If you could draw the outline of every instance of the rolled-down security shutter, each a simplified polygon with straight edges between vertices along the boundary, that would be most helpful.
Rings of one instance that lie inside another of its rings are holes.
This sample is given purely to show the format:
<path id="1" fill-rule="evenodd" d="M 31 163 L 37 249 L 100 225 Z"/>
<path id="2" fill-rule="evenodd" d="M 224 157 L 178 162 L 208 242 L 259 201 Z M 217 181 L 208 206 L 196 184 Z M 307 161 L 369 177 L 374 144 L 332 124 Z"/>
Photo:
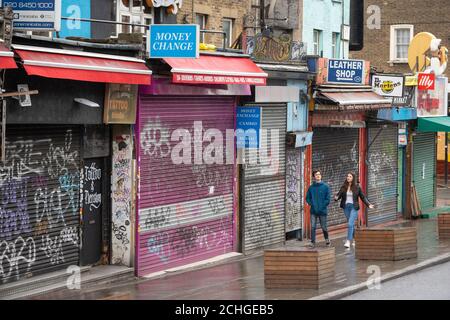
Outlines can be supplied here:
<path id="1" fill-rule="evenodd" d="M 368 184 L 367 195 L 369 199 L 376 207 L 368 210 L 368 222 L 369 226 L 385 222 L 396 220 L 397 216 L 398 176 L 398 161 L 397 157 L 398 151 L 398 129 L 396 125 L 381 125 L 369 124 L 368 135 L 370 147 L 368 153 Z"/>
<path id="2" fill-rule="evenodd" d="M 314 128 L 313 132 L 312 153 L 312 166 L 313 170 L 321 170 L 323 181 L 329 184 L 332 192 L 330 205 L 328 209 L 328 225 L 333 226 L 342 224 L 346 222 L 345 215 L 337 202 L 334 202 L 333 197 L 339 190 L 346 178 L 348 172 L 355 172 L 358 176 L 359 166 L 359 129 L 349 128 Z"/>
<path id="3" fill-rule="evenodd" d="M 435 167 L 436 161 L 436 137 L 435 133 L 417 133 L 413 141 L 413 182 L 415 186 L 422 211 L 434 207 L 435 203 L 436 193 L 435 189 L 436 181 Z"/>
<path id="4" fill-rule="evenodd" d="M 244 168 L 244 176 L 243 201 L 244 226 L 243 231 L 243 249 L 246 253 L 275 244 L 282 243 L 285 239 L 285 150 L 286 123 L 287 109 L 285 104 L 279 105 L 261 105 L 261 115 L 262 121 L 261 128 L 266 130 L 267 136 L 267 144 L 262 137 L 258 156 L 258 164 L 245 163 Z M 246 150 L 246 161 L 250 160 L 251 151 Z"/>
<path id="5" fill-rule="evenodd" d="M 141 96 L 139 108 L 139 166 L 140 174 L 138 227 L 138 275 L 142 276 L 150 273 L 175 267 L 213 257 L 233 250 L 233 187 L 234 165 L 226 163 L 226 129 L 234 129 L 234 113 L 235 101 L 233 97 L 206 96 L 202 97 L 179 97 Z M 214 142 L 219 144 L 215 152 L 218 160 L 216 164 L 207 164 L 207 159 L 201 156 L 208 152 L 211 142 L 207 142 L 205 138 L 208 133 L 214 134 Z M 185 163 L 178 164 L 176 156 L 187 156 Z M 184 137 L 171 142 L 171 137 L 178 133 Z M 233 151 L 234 140 L 232 135 L 229 142 Z M 196 163 L 194 156 L 198 156 L 200 163 Z M 185 142 L 183 152 L 180 141 Z"/>
<path id="6" fill-rule="evenodd" d="M 78 264 L 80 247 L 79 234 L 80 212 L 79 204 L 80 186 L 80 134 L 78 128 L 47 126 L 34 127 L 30 126 L 8 126 L 6 137 L 6 161 L 0 165 L 0 284 L 31 276 L 53 271 Z"/>

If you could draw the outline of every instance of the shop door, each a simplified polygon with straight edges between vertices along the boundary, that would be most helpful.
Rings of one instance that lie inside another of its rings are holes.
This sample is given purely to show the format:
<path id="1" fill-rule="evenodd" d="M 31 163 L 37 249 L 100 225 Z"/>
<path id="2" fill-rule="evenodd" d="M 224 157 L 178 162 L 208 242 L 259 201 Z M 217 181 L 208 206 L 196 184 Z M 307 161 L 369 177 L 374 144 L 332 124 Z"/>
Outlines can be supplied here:
<path id="1" fill-rule="evenodd" d="M 79 236 L 80 214 L 80 156 L 81 150 L 80 131 L 78 127 L 49 126 L 11 126 L 7 126 L 6 141 L 6 160 L 0 164 L 0 284 L 18 280 L 32 276 L 63 269 L 71 265 L 78 265 L 80 246 Z"/>
<path id="2" fill-rule="evenodd" d="M 103 174 L 104 170 L 103 165 L 104 161 L 100 158 L 95 159 L 84 159 L 83 186 L 83 198 L 82 231 L 81 265 L 86 265 L 95 264 L 100 260 L 102 252 L 102 202 L 103 180 Z"/>
<path id="3" fill-rule="evenodd" d="M 429 209 L 435 206 L 436 198 L 436 133 L 418 133 L 414 136 L 413 143 L 413 183 L 416 189 L 421 208 L 423 210 Z"/>
<path id="4" fill-rule="evenodd" d="M 369 199 L 376 207 L 368 210 L 368 226 L 372 226 L 377 224 L 395 220 L 397 219 L 398 176 L 398 129 L 396 125 L 369 124 L 368 133 L 369 148 L 368 153 L 368 178 L 367 195 Z"/>
<path id="5" fill-rule="evenodd" d="M 267 131 L 267 144 L 262 141 L 257 154 L 259 163 L 253 164 L 246 162 L 243 166 L 241 196 L 243 200 L 241 213 L 243 220 L 243 251 L 247 254 L 270 245 L 278 244 L 285 242 L 285 219 L 286 179 L 286 144 L 285 140 L 287 123 L 287 107 L 284 103 L 279 105 L 261 105 L 261 127 Z M 250 150 L 246 149 L 246 161 L 250 160 Z M 264 160 L 264 155 L 268 156 L 268 161 Z M 271 148 L 277 144 L 278 148 Z M 277 154 L 272 154 L 273 149 Z"/>
<path id="6" fill-rule="evenodd" d="M 226 161 L 227 144 L 234 148 L 233 136 L 227 141 L 226 129 L 234 129 L 235 117 L 235 98 L 215 96 L 189 96 L 183 97 L 141 96 L 139 107 L 139 147 L 138 234 L 138 267 L 139 276 L 203 260 L 233 251 L 234 247 L 234 172 L 234 164 Z"/>
<path id="7" fill-rule="evenodd" d="M 318 127 L 313 129 L 312 154 L 312 170 L 321 170 L 323 179 L 330 186 L 332 193 L 332 199 L 344 182 L 347 176 L 348 172 L 353 172 L 358 176 L 359 168 L 359 129 L 353 128 L 322 128 Z M 339 207 L 339 203 L 332 200 L 328 209 L 328 226 L 334 226 L 346 223 L 346 219 L 342 209 Z"/>

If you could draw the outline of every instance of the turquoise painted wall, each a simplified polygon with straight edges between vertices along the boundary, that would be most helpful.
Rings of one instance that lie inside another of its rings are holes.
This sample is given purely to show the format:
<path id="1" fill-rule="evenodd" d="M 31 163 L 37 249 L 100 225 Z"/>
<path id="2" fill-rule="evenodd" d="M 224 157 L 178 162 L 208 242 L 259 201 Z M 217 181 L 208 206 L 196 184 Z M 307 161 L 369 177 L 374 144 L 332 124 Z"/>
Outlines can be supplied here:
<path id="1" fill-rule="evenodd" d="M 313 54 L 313 30 L 315 29 L 322 30 L 323 50 L 323 56 L 327 58 L 332 58 L 332 33 L 334 32 L 341 33 L 341 25 L 343 24 L 342 13 L 344 8 L 344 24 L 349 25 L 350 7 L 350 0 L 303 0 L 303 22 L 302 41 L 307 43 L 307 50 L 308 54 Z M 340 43 L 339 58 L 348 58 L 348 41 L 342 41 L 341 39 Z"/>

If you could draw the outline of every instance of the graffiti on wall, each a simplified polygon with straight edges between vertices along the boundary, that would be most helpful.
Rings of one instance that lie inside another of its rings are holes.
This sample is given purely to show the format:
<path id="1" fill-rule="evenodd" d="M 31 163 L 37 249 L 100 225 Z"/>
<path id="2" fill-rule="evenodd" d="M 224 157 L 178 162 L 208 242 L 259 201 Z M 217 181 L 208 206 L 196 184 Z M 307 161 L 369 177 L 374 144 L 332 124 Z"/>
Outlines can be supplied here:
<path id="1" fill-rule="evenodd" d="M 302 170 L 301 165 L 301 151 L 298 149 L 287 149 L 286 154 L 286 215 L 285 219 L 286 225 L 286 233 L 301 228 L 302 200 L 303 199 L 301 191 Z"/>
<path id="2" fill-rule="evenodd" d="M 31 273 L 43 270 L 49 267 L 71 262 L 67 256 L 71 253 L 76 252 L 80 246 L 79 235 L 79 207 L 80 177 L 77 146 L 73 138 L 71 130 L 66 130 L 63 142 L 53 138 L 39 139 L 27 139 L 7 140 L 6 147 L 6 161 L 0 165 L 0 282 L 6 282 L 19 279 Z M 74 257 L 72 253 L 71 258 L 77 261 L 77 257 Z"/>
<path id="3" fill-rule="evenodd" d="M 131 220 L 132 170 L 132 149 L 131 134 L 119 134 L 114 136 L 113 143 L 112 176 L 112 260 L 112 264 L 118 264 L 130 266 L 131 260 Z"/>
<path id="4" fill-rule="evenodd" d="M 247 39 L 246 53 L 260 61 L 273 61 L 280 62 L 293 61 L 302 62 L 306 61 L 307 48 L 306 43 L 292 40 L 292 37 L 288 34 L 284 34 L 277 37 L 273 36 L 265 36 L 261 34 L 254 36 L 248 36 Z"/>

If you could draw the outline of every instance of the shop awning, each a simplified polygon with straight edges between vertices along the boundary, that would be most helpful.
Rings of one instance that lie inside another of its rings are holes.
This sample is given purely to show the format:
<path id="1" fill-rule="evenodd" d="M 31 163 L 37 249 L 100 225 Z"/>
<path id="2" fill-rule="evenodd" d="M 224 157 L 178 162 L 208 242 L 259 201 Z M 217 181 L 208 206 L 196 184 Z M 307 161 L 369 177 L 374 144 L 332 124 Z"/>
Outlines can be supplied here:
<path id="1" fill-rule="evenodd" d="M 392 99 L 385 98 L 370 90 L 363 90 L 365 89 L 357 90 L 346 89 L 344 90 L 339 90 L 319 91 L 316 98 L 317 105 L 315 109 L 320 110 L 371 110 L 392 107 Z"/>
<path id="2" fill-rule="evenodd" d="M 4 44 L 0 44 L 0 69 L 12 69 L 17 68 L 17 66 L 14 60 L 14 53 L 3 45 Z"/>
<path id="3" fill-rule="evenodd" d="M 250 59 L 246 57 L 225 56 L 213 55 L 201 55 L 196 59 L 168 58 L 163 60 L 172 67 L 171 71 L 173 75 L 173 82 L 176 83 L 215 84 L 234 84 L 257 85 L 265 85 L 268 75 Z"/>
<path id="4" fill-rule="evenodd" d="M 35 75 L 44 77 L 94 82 L 149 85 L 151 82 L 151 76 L 152 72 L 146 66 L 144 61 L 129 57 L 65 50 L 46 48 L 14 45 L 14 49 L 23 61 L 23 65 L 28 75 Z"/>
<path id="5" fill-rule="evenodd" d="M 419 117 L 418 120 L 418 131 L 423 132 L 450 132 L 450 117 L 429 117 L 425 118 Z"/>

